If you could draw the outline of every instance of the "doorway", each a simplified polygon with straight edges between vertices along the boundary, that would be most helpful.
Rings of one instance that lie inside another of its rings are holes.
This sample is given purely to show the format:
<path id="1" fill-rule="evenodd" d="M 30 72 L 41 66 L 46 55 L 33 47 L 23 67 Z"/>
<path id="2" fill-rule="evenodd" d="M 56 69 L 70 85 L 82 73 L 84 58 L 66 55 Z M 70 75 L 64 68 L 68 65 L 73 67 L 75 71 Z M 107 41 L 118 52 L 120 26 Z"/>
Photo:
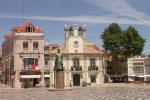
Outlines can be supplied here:
<path id="1" fill-rule="evenodd" d="M 21 87 L 26 88 L 30 88 L 37 87 L 35 86 L 39 83 L 39 79 L 37 78 L 24 78 L 26 79 L 21 79 L 22 85 Z"/>
<path id="2" fill-rule="evenodd" d="M 80 74 L 73 74 L 73 85 L 76 86 L 80 86 Z"/>
<path id="3" fill-rule="evenodd" d="M 33 78 L 33 87 L 36 87 L 36 84 L 38 84 L 38 79 L 37 78 Z"/>

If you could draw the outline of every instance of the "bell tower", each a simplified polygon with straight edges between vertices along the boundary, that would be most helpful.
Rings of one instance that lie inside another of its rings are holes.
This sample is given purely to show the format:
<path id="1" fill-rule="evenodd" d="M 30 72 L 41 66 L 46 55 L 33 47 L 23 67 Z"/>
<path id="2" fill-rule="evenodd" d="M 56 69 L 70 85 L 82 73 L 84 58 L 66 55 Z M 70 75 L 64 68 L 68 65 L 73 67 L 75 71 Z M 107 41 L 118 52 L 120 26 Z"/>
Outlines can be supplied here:
<path id="1" fill-rule="evenodd" d="M 66 49 L 68 52 L 69 53 L 83 53 L 84 51 L 84 42 L 86 38 L 86 26 L 84 25 L 78 26 L 75 24 L 70 26 L 64 25 L 65 40 Z"/>

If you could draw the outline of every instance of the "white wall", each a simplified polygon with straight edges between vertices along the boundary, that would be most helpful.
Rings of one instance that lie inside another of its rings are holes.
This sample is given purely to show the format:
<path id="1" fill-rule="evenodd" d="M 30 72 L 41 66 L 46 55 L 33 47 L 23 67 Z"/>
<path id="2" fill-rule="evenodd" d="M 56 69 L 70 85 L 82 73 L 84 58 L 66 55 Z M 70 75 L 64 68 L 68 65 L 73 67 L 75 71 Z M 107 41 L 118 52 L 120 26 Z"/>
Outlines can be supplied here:
<path id="1" fill-rule="evenodd" d="M 84 43 L 82 38 L 76 37 L 70 37 L 68 41 L 68 53 L 75 53 L 76 49 L 78 52 L 76 53 L 83 53 L 84 51 Z M 78 41 L 79 45 L 79 47 L 75 48 L 74 45 L 74 41 Z"/>

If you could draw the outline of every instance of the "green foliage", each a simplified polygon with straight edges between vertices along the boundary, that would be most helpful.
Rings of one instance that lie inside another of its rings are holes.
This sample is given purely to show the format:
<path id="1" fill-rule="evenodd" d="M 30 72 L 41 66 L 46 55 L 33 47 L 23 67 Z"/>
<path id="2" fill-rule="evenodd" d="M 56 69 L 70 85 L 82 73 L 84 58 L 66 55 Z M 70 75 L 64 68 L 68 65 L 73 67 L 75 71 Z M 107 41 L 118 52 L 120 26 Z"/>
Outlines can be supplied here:
<path id="1" fill-rule="evenodd" d="M 139 33 L 134 27 L 130 26 L 124 31 L 124 33 L 126 37 L 125 44 L 124 48 L 125 46 L 125 52 L 124 50 L 125 55 L 130 56 L 141 54 L 142 51 L 144 46 L 145 41 L 146 40 L 142 38 L 139 34 Z"/>
<path id="2" fill-rule="evenodd" d="M 116 55 L 121 55 L 127 57 L 135 55 L 137 55 L 141 54 L 142 51 L 144 46 L 145 41 L 139 34 L 139 33 L 134 27 L 130 26 L 126 29 L 127 30 L 122 31 L 120 26 L 116 23 L 113 23 L 109 25 L 108 28 L 106 28 L 101 36 L 101 37 L 103 40 L 103 46 L 105 49 L 106 50 Z"/>

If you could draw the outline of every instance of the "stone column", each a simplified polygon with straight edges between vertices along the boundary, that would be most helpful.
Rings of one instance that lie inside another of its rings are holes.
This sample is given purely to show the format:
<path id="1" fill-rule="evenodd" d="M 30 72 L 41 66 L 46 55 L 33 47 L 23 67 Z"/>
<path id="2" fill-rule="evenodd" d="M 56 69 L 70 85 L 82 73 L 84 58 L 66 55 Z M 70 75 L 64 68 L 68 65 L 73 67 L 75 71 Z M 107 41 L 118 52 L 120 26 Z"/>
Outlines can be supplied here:
<path id="1" fill-rule="evenodd" d="M 100 57 L 99 62 L 99 84 L 104 84 L 104 68 L 103 59 L 104 58 Z"/>
<path id="2" fill-rule="evenodd" d="M 21 88 L 20 76 L 19 73 L 20 75 L 19 71 L 16 71 L 14 78 L 14 88 Z"/>
<path id="3" fill-rule="evenodd" d="M 44 77 L 44 70 L 42 70 L 41 73 L 41 82 L 40 83 L 42 86 L 43 88 L 45 86 Z"/>
<path id="4" fill-rule="evenodd" d="M 65 65 L 66 69 L 64 70 L 66 70 L 64 76 L 65 74 L 64 79 L 65 83 L 66 81 L 65 87 L 70 87 L 71 85 L 70 81 L 71 83 L 70 73 L 70 69 L 71 71 L 69 64 L 69 56 L 66 56 L 66 60 L 64 61 L 66 61 Z"/>
<path id="5" fill-rule="evenodd" d="M 99 82 L 100 84 L 104 84 L 104 75 L 103 71 L 100 71 L 99 74 Z"/>

